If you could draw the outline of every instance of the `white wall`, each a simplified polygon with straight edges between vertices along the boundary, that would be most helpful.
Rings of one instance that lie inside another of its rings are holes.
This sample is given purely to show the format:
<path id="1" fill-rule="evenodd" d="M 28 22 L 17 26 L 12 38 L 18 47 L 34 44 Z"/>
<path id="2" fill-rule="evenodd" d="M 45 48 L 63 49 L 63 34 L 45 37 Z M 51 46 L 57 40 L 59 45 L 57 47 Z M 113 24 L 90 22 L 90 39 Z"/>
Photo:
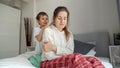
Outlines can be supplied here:
<path id="1" fill-rule="evenodd" d="M 39 11 L 44 11 L 48 13 L 50 21 L 51 23 L 53 11 L 57 6 L 63 5 L 67 7 L 69 9 L 70 13 L 70 17 L 69 26 L 72 31 L 74 34 L 83 33 L 93 32 L 100 31 L 109 31 L 110 35 L 110 39 L 111 43 L 113 43 L 113 39 L 112 37 L 114 32 L 118 32 L 120 30 L 119 25 L 118 15 L 117 11 L 117 7 L 116 0 L 51 0 L 53 1 L 49 0 L 36 0 L 36 13 L 41 12 Z"/>
<path id="2" fill-rule="evenodd" d="M 5 58 L 11 57 L 19 55 L 19 50 L 20 36 L 20 17 L 21 11 L 17 9 L 13 8 L 9 6 L 7 6 L 3 4 L 0 3 L 0 59 Z"/>

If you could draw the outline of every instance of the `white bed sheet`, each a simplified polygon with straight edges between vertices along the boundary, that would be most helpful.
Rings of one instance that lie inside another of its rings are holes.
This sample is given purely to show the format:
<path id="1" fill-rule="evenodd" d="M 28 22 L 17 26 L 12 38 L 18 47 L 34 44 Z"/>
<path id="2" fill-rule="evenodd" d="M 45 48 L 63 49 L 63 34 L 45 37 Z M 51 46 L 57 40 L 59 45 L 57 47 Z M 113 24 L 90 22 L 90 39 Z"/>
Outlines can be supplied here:
<path id="1" fill-rule="evenodd" d="M 113 68 L 112 64 L 110 63 L 109 58 L 103 57 L 97 57 L 102 63 L 105 67 L 106 68 Z"/>
<path id="2" fill-rule="evenodd" d="M 34 54 L 34 52 L 27 52 L 24 54 L 22 54 L 18 56 L 10 58 L 2 59 L 0 59 L 0 68 L 35 68 L 27 59 L 28 57 Z"/>
<path id="3" fill-rule="evenodd" d="M 27 52 L 24 54 L 22 54 L 18 56 L 12 58 L 0 59 L 0 68 L 36 68 L 26 59 L 29 57 L 34 54 L 36 53 L 33 51 L 31 52 Z M 98 57 L 102 63 L 105 67 L 106 68 L 113 68 L 111 64 L 109 63 L 109 59 L 108 58 Z"/>

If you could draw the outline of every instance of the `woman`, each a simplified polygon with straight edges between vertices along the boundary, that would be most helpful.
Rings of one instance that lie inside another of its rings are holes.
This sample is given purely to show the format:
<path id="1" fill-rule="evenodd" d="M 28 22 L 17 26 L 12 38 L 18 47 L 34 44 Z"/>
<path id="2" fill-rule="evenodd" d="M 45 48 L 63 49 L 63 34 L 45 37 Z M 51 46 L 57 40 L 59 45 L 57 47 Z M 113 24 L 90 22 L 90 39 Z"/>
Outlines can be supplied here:
<path id="1" fill-rule="evenodd" d="M 68 24 L 69 16 L 69 12 L 66 7 L 62 6 L 60 6 L 56 8 L 53 15 L 53 21 L 51 25 L 45 29 L 43 36 L 43 45 L 42 49 L 43 47 L 42 56 L 42 62 L 40 63 L 40 67 L 43 68 L 104 68 L 104 66 L 94 57 L 85 57 L 82 55 L 77 53 L 73 53 L 74 49 L 74 47 L 73 36 L 71 32 L 68 28 L 67 26 Z"/>
<path id="2" fill-rule="evenodd" d="M 36 53 L 40 53 L 42 50 L 41 46 L 42 46 L 41 42 L 42 38 L 42 35 L 45 27 L 47 26 L 48 22 L 48 17 L 47 13 L 43 12 L 39 12 L 36 17 L 36 20 L 39 25 L 39 27 L 35 27 L 34 30 L 34 35 L 36 47 L 35 46 L 35 51 Z"/>

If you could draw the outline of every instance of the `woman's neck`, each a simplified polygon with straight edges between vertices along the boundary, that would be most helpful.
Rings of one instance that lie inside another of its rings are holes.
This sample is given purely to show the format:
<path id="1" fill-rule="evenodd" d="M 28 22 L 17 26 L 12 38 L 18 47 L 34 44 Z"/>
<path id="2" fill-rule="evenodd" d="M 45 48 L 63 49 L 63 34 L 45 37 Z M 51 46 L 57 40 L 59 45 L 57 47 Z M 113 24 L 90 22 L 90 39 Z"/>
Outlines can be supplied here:
<path id="1" fill-rule="evenodd" d="M 61 29 L 56 27 L 61 33 L 63 30 L 64 29 Z"/>
<path id="2" fill-rule="evenodd" d="M 64 30 L 60 28 L 59 28 L 54 25 L 57 29 L 58 30 L 61 32 Z"/>

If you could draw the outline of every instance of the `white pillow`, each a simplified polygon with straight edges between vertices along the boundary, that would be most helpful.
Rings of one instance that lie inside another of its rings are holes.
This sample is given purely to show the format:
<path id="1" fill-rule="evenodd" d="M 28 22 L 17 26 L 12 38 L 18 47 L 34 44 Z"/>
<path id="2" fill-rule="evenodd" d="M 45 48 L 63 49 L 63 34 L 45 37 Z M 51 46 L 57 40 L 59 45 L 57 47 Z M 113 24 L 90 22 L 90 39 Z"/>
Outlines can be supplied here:
<path id="1" fill-rule="evenodd" d="M 85 55 L 88 55 L 95 56 L 96 53 L 94 49 L 92 49 Z"/>

